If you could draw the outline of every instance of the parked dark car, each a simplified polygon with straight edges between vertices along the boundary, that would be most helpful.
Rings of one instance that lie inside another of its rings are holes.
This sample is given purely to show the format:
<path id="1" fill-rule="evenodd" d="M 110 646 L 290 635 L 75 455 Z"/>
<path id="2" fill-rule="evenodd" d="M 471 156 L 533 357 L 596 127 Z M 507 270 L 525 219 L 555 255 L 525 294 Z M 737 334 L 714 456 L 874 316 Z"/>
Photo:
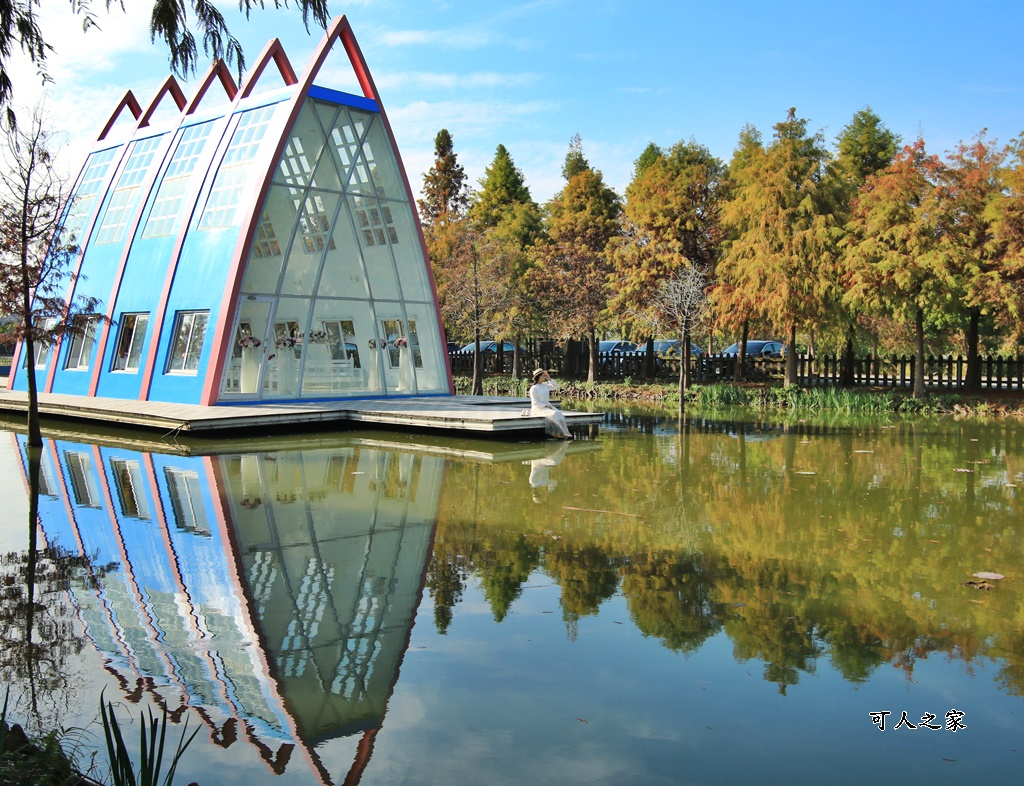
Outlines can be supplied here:
<path id="1" fill-rule="evenodd" d="M 493 340 L 480 342 L 480 353 L 497 353 L 497 342 Z M 515 350 L 515 346 L 512 342 L 504 341 L 502 344 L 503 352 L 511 356 Z M 462 352 L 473 352 L 475 343 L 471 342 L 457 351 Z M 527 350 L 520 348 L 520 355 L 526 357 L 530 354 Z"/>
<path id="2" fill-rule="evenodd" d="M 624 354 L 637 351 L 637 344 L 631 341 L 619 340 L 606 340 L 599 342 L 598 351 L 601 354 Z"/>
<path id="3" fill-rule="evenodd" d="M 783 342 L 771 340 L 748 340 L 746 348 L 746 357 L 779 358 L 783 357 L 785 349 Z M 740 343 L 734 343 L 722 352 L 723 355 L 730 355 L 734 356 L 738 354 L 740 350 Z"/>

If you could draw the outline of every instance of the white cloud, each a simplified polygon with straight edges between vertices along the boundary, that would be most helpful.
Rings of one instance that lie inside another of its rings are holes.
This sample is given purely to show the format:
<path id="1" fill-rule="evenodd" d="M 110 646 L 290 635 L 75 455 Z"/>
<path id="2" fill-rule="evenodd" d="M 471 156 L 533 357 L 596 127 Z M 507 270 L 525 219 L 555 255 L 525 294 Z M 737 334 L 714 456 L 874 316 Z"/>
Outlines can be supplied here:
<path id="1" fill-rule="evenodd" d="M 497 138 L 499 129 L 515 122 L 520 122 L 525 118 L 549 114 L 557 110 L 557 103 L 547 100 L 534 100 L 523 102 L 481 101 L 449 101 L 435 102 L 417 101 L 395 108 L 388 108 L 388 114 L 397 136 L 402 129 L 401 139 L 412 140 L 432 139 L 440 128 L 447 128 L 454 134 L 457 128 L 461 134 Z"/>
<path id="2" fill-rule="evenodd" d="M 507 88 L 522 87 L 535 83 L 540 79 L 538 74 L 526 72 L 522 73 L 479 72 L 461 73 L 400 72 L 383 74 L 376 77 L 376 85 L 381 88 L 464 90 L 482 88 Z"/>
<path id="3" fill-rule="evenodd" d="M 522 38 L 513 38 L 501 33 L 490 30 L 485 26 L 471 26 L 467 27 L 438 30 L 419 29 L 415 30 L 378 30 L 374 35 L 375 42 L 381 46 L 394 48 L 412 46 L 425 46 L 468 51 L 497 46 L 509 47 L 521 50 L 529 49 L 534 46 L 533 42 Z"/>

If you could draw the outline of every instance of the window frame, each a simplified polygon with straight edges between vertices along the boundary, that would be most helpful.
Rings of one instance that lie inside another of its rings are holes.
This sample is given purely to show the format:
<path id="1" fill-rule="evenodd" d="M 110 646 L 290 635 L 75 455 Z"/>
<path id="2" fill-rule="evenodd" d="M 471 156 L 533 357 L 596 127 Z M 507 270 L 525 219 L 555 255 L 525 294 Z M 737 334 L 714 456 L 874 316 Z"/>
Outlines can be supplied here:
<path id="1" fill-rule="evenodd" d="M 93 350 L 96 344 L 96 329 L 99 323 L 99 317 L 92 315 L 79 315 L 76 319 L 77 323 L 85 322 L 81 332 L 75 332 L 71 337 L 65 355 L 63 369 L 69 371 L 86 371 L 90 369 Z"/>
<path id="2" fill-rule="evenodd" d="M 115 344 L 110 370 L 113 373 L 137 374 L 146 337 L 150 315 L 150 312 L 129 312 L 121 315 L 117 337 Z M 127 320 L 132 320 L 131 333 L 126 335 L 127 325 Z M 128 344 L 126 350 L 122 353 L 122 346 L 126 337 L 128 338 Z M 124 357 L 124 366 L 118 366 L 118 360 Z M 141 334 L 139 330 L 140 317 L 143 324 Z"/>
<path id="3" fill-rule="evenodd" d="M 209 325 L 210 310 L 181 310 L 176 312 L 165 369 L 165 374 L 180 376 L 197 376 L 201 357 L 205 342 L 205 335 Z M 175 360 L 178 355 L 175 350 L 179 345 L 179 337 L 187 320 L 189 332 L 185 338 L 181 367 L 176 367 Z M 205 318 L 196 343 L 196 319 L 199 315 Z M 194 358 L 195 368 L 189 368 L 189 358 Z"/>

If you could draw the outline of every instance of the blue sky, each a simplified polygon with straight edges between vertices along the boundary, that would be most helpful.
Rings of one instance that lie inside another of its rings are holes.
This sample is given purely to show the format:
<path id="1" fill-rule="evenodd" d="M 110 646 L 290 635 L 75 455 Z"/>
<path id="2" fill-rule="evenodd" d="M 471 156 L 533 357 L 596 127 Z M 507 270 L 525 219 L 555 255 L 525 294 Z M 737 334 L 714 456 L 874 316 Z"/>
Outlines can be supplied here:
<path id="1" fill-rule="evenodd" d="M 500 142 L 508 148 L 537 201 L 545 202 L 561 187 L 560 168 L 571 137 L 579 132 L 587 159 L 620 194 L 630 180 L 634 162 L 649 141 L 665 146 L 692 138 L 728 162 L 743 124 L 754 124 L 768 138 L 791 106 L 831 143 L 857 110 L 870 105 L 889 128 L 909 141 L 922 134 L 930 150 L 941 154 L 985 129 L 1002 143 L 1024 132 L 1024 75 L 1019 56 L 1024 7 L 1018 0 L 997 0 L 978 6 L 941 0 L 838 3 L 796 1 L 719 3 L 651 0 L 475 0 L 355 0 L 329 3 L 332 16 L 347 13 L 389 114 L 414 191 L 432 162 L 433 136 L 447 127 L 472 184 L 477 184 Z M 147 2 L 133 0 L 128 14 L 99 12 L 101 29 L 82 34 L 63 1 L 44 0 L 44 22 L 55 48 L 46 103 L 58 126 L 68 132 L 67 166 L 75 171 L 110 112 L 127 87 L 145 104 L 169 71 L 166 51 L 148 40 Z M 322 33 L 306 34 L 297 9 L 255 11 L 246 23 L 230 2 L 221 4 L 251 63 L 271 37 L 279 37 L 299 73 Z M 16 71 L 16 104 L 31 105 L 39 94 L 31 70 Z"/>

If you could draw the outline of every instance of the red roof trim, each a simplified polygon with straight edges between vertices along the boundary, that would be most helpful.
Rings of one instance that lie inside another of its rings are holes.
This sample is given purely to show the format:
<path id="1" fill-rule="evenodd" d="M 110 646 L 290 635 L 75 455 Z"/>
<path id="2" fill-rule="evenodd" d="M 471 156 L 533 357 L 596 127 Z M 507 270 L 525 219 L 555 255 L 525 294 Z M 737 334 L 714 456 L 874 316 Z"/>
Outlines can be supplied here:
<path id="1" fill-rule="evenodd" d="M 131 90 L 128 90 L 118 104 L 99 135 L 96 141 L 103 141 L 117 120 L 122 110 L 127 107 L 131 112 L 137 122 L 143 113 L 137 100 Z"/>
<path id="2" fill-rule="evenodd" d="M 286 87 L 293 85 L 298 81 L 281 43 L 279 39 L 275 38 L 267 44 L 257 61 L 256 65 L 244 81 L 240 97 L 244 99 L 251 95 L 268 64 L 272 58 Z"/>
<path id="3" fill-rule="evenodd" d="M 170 93 L 180 113 L 185 108 L 187 101 L 184 94 L 173 75 L 169 75 L 156 93 L 137 125 L 137 129 L 147 127 L 152 117 L 164 96 Z"/>
<path id="4" fill-rule="evenodd" d="M 194 113 L 202 101 L 207 91 L 213 82 L 214 78 L 218 79 L 229 101 L 234 101 L 238 91 L 237 86 L 229 69 L 222 59 L 217 59 L 212 64 L 200 84 L 197 91 L 185 110 L 186 116 Z"/>

